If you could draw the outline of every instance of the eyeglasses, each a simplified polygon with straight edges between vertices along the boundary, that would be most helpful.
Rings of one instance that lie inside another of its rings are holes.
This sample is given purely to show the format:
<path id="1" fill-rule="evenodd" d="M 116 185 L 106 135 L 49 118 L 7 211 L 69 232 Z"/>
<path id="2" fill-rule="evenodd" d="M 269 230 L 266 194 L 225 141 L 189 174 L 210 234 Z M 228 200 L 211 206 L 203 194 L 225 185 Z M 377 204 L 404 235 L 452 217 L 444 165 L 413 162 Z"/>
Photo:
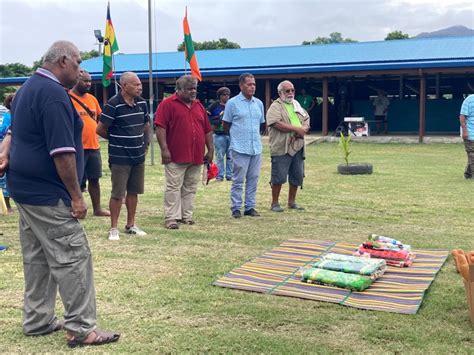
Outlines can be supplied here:
<path id="1" fill-rule="evenodd" d="M 283 91 L 285 92 L 283 93 L 290 94 L 288 93 L 293 93 L 296 91 L 293 89 L 288 89 Z"/>

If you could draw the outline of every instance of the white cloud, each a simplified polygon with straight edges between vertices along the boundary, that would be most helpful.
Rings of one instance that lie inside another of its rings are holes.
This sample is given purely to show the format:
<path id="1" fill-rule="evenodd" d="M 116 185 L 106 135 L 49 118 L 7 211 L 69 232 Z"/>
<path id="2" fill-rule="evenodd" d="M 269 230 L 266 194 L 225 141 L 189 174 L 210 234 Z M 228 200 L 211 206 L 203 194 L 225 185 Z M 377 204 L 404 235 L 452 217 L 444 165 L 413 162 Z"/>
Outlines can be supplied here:
<path id="1" fill-rule="evenodd" d="M 327 36 L 332 32 L 340 32 L 344 36 L 360 41 L 382 40 L 390 31 L 399 30 L 412 36 L 424 32 L 428 32 L 459 24 L 474 28 L 474 2 L 470 0 L 435 1 L 423 0 L 367 0 L 363 1 L 321 0 L 221 0 L 217 2 L 208 0 L 152 0 L 155 26 L 153 45 L 159 51 L 175 51 L 183 37 L 182 21 L 186 4 L 193 38 L 196 42 L 224 38 L 238 43 L 243 47 L 297 45 L 320 36 Z M 87 0 L 0 0 L 0 63 L 19 62 L 29 65 L 39 58 L 52 42 L 59 39 L 70 39 L 82 50 L 96 49 L 93 29 L 100 29 L 104 32 L 107 1 Z M 148 51 L 148 0 L 111 0 L 111 13 L 121 53 L 139 53 Z"/>

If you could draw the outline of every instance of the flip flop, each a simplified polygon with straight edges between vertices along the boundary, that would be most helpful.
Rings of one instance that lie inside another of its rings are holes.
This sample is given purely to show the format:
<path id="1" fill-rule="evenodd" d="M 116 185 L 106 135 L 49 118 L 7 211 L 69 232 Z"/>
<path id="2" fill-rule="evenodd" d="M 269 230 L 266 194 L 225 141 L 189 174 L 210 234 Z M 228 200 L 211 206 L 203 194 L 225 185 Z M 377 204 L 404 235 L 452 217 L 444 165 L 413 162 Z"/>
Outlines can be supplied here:
<path id="1" fill-rule="evenodd" d="M 74 348 L 80 346 L 95 346 L 102 345 L 118 341 L 120 337 L 120 333 L 107 332 L 96 329 L 82 340 L 78 340 L 74 335 L 67 334 L 67 344 L 70 348 Z"/>

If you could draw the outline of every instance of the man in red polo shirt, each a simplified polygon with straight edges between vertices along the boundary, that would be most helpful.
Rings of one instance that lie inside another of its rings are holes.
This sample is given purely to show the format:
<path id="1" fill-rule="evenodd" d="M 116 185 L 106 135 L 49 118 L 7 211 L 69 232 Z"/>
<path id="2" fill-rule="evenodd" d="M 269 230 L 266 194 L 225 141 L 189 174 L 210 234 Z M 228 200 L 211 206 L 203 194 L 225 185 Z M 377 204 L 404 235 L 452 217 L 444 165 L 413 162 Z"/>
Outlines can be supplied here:
<path id="1" fill-rule="evenodd" d="M 204 158 L 212 162 L 214 152 L 212 136 L 213 132 L 209 122 L 205 108 L 196 98 L 197 94 L 197 79 L 188 74 L 179 78 L 176 82 L 176 93 L 163 101 L 159 106 L 155 114 L 156 134 L 161 150 L 162 163 L 165 167 L 166 188 L 164 205 L 165 217 L 165 228 L 170 229 L 179 229 L 178 223 L 189 224 L 194 224 L 193 217 L 194 200 L 200 178 L 200 174 Z M 205 145 L 208 149 L 205 156 Z"/>

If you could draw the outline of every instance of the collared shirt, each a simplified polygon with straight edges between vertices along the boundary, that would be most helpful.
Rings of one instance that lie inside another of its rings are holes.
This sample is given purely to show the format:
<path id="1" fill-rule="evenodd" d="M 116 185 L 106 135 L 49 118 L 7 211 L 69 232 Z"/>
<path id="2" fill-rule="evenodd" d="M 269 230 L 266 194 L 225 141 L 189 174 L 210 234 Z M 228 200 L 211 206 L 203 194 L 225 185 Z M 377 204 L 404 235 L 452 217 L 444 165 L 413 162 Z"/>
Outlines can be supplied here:
<path id="1" fill-rule="evenodd" d="M 147 105 L 145 100 L 140 97 L 134 99 L 133 105 L 127 105 L 120 92 L 111 98 L 104 107 L 100 119 L 101 122 L 108 127 L 109 155 L 109 164 L 130 165 L 136 165 L 145 161 L 145 149 L 144 130 L 145 124 L 149 122 Z"/>
<path id="2" fill-rule="evenodd" d="M 469 95 L 463 102 L 461 107 L 460 114 L 460 115 L 464 115 L 466 118 L 466 126 L 468 133 L 468 140 L 474 140 L 474 95 Z"/>
<path id="3" fill-rule="evenodd" d="M 48 206 L 56 205 L 61 198 L 65 204 L 70 205 L 71 198 L 65 186 L 57 172 L 53 157 L 57 154 L 66 153 L 75 153 L 77 177 L 83 177 L 83 158 L 82 135 L 83 122 L 78 115 L 65 89 L 51 71 L 40 68 L 22 86 L 16 94 L 12 104 L 12 139 L 10 153 L 9 173 L 7 177 L 10 195 L 16 202 L 33 205 Z"/>
<path id="4" fill-rule="evenodd" d="M 264 113 L 264 107 L 262 101 L 253 96 L 250 100 L 240 93 L 228 101 L 225 109 L 223 121 L 227 122 L 231 124 L 230 131 L 230 149 L 242 154 L 253 155 L 257 155 L 262 153 L 262 146 L 260 134 L 260 124 L 265 122 Z"/>
<path id="5" fill-rule="evenodd" d="M 205 152 L 206 134 L 212 131 L 205 108 L 198 100 L 194 100 L 189 108 L 185 103 L 183 103 L 175 94 L 164 100 L 159 106 L 155 114 L 155 124 L 160 127 L 166 130 L 166 142 L 171 155 L 171 161 L 174 163 L 191 163 L 196 165 L 203 164 Z"/>

